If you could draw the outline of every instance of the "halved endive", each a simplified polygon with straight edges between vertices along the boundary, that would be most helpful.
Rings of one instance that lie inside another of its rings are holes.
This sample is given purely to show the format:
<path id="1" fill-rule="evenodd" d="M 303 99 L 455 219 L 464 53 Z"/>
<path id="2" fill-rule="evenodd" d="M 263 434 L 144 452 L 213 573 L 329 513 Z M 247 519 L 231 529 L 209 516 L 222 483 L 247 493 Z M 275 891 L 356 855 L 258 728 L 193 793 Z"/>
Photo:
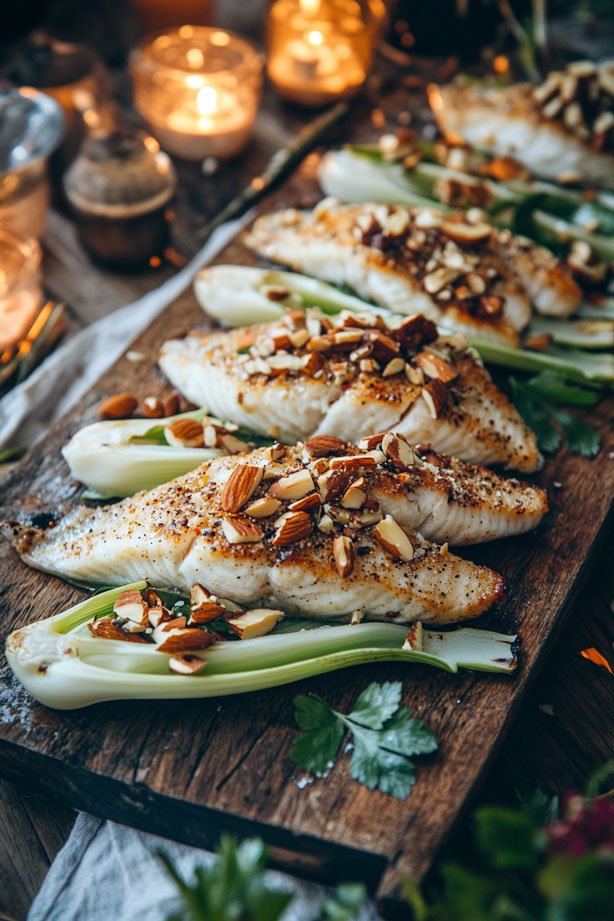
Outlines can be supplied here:
<path id="1" fill-rule="evenodd" d="M 59 614 L 14 631 L 7 640 L 6 653 L 10 668 L 31 695 L 45 705 L 59 709 L 75 709 L 103 701 L 126 699 L 164 699 L 218 697 L 269 688 L 354 665 L 382 661 L 417 662 L 452 672 L 464 668 L 510 675 L 517 667 L 517 637 L 477 629 L 463 628 L 448 632 L 423 630 L 418 624 L 411 628 L 385 623 L 349 623 L 324 626 L 288 618 L 268 634 L 241 640 L 241 620 L 254 621 L 254 611 L 224 613 L 223 605 L 218 605 L 220 618 L 194 626 L 173 626 L 191 622 L 199 604 L 151 591 L 143 581 L 105 591 Z M 129 632 L 129 620 L 121 610 L 137 606 L 141 598 L 148 625 L 143 632 Z M 185 633 L 202 634 L 202 641 L 188 640 L 197 648 L 190 650 L 175 639 Z M 170 638 L 178 649 L 173 652 L 162 649 Z"/>
<path id="2" fill-rule="evenodd" d="M 215 457 L 248 449 L 248 444 L 236 435 L 238 426 L 209 417 L 204 409 L 160 419 L 139 419 L 102 421 L 87 426 L 78 431 L 64 447 L 62 452 L 73 476 L 88 487 L 88 498 L 105 498 L 129 496 L 142 489 L 150 489 L 187 472 Z"/>
<path id="3" fill-rule="evenodd" d="M 359 314 L 364 312 L 401 319 L 401 315 L 374 305 L 323 281 L 294 272 L 229 265 L 220 265 L 200 270 L 194 281 L 195 296 L 205 312 L 225 327 L 238 327 L 279 320 L 286 310 L 318 308 L 326 315 L 333 316 L 345 311 Z M 483 338 L 477 333 L 468 337 L 469 341 L 487 363 L 526 371 L 556 370 L 576 380 L 599 381 L 614 381 L 614 356 L 610 354 L 592 354 L 593 350 L 610 349 L 614 333 L 614 313 L 608 304 L 605 308 L 586 305 L 572 322 L 535 316 L 524 334 L 527 339 L 544 333 L 552 338 L 553 344 L 542 351 L 534 351 Z M 437 324 L 443 332 L 447 331 L 445 317 Z"/>

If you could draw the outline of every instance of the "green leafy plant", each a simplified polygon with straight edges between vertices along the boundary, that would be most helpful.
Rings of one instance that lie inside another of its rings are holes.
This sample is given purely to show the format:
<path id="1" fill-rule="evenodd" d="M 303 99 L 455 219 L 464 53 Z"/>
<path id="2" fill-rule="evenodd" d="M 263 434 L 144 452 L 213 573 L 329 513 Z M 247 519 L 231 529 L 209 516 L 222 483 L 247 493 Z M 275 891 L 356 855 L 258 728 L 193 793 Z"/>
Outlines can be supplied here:
<path id="1" fill-rule="evenodd" d="M 333 709 L 329 704 L 316 694 L 300 695 L 295 699 L 295 716 L 297 724 L 306 732 L 295 743 L 292 753 L 294 761 L 307 771 L 319 777 L 324 776 L 334 764 L 347 731 L 351 733 L 353 748 L 350 764 L 351 777 L 370 789 L 376 789 L 400 799 L 406 799 L 415 782 L 415 767 L 409 757 L 434 752 L 438 747 L 433 733 L 420 720 L 412 718 L 409 709 L 401 705 L 401 682 L 387 682 L 380 684 L 373 682 L 359 697 L 352 712 L 347 715 Z"/>
<path id="2" fill-rule="evenodd" d="M 188 882 L 181 877 L 165 854 L 160 851 L 159 856 L 178 888 L 183 904 L 181 910 L 169 917 L 167 921 L 277 921 L 293 898 L 292 894 L 272 888 L 267 884 L 264 874 L 267 858 L 265 846 L 260 839 L 248 839 L 239 843 L 231 836 L 222 836 L 218 852 L 218 858 L 211 866 L 197 866 L 192 882 Z"/>
<path id="3" fill-rule="evenodd" d="M 568 382 L 564 377 L 553 371 L 544 371 L 539 374 L 523 381 L 513 377 L 509 379 L 513 402 L 527 423 L 536 433 L 540 447 L 544 451 L 551 453 L 557 450 L 565 437 L 570 451 L 586 457 L 593 457 L 599 452 L 601 440 L 600 434 L 594 427 L 578 416 L 560 408 L 561 404 L 579 407 L 588 407 L 594 405 L 600 397 L 600 393 Z"/>
<path id="4" fill-rule="evenodd" d="M 599 788 L 614 775 L 614 762 L 610 762 L 588 786 L 585 794 L 571 793 L 564 797 L 559 809 L 559 798 L 550 798 L 540 791 L 521 803 L 520 808 L 483 807 L 474 814 L 476 859 L 471 869 L 456 863 L 445 863 L 440 868 L 436 885 L 427 896 L 410 881 L 406 881 L 405 894 L 416 921 L 609 921 L 614 901 L 614 803 L 610 795 L 598 796 Z"/>

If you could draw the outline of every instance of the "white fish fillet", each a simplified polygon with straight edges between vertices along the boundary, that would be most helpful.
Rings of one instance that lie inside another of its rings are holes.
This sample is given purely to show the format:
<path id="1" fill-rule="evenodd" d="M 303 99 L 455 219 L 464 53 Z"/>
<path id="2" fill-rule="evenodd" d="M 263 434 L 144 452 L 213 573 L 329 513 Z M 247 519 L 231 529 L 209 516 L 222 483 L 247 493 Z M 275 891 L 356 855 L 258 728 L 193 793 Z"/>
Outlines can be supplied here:
<path id="1" fill-rule="evenodd" d="M 171 382 L 191 401 L 214 414 L 253 431 L 291 443 L 317 433 L 330 433 L 353 442 L 375 431 L 398 430 L 412 442 L 430 443 L 436 450 L 478 464 L 499 464 L 525 472 L 533 472 L 543 464 L 534 435 L 504 394 L 500 392 L 462 336 L 433 336 L 433 341 L 400 351 L 415 372 L 416 352 L 423 358 L 430 348 L 451 366 L 454 379 L 445 385 L 448 401 L 435 419 L 423 393 L 430 383 L 427 376 L 424 386 L 408 380 L 402 361 L 400 373 L 385 377 L 386 358 L 369 372 L 352 353 L 322 354 L 321 373 L 309 374 L 302 368 L 267 374 L 270 358 L 254 360 L 253 353 L 271 342 L 276 335 L 305 329 L 301 314 L 289 313 L 278 323 L 214 333 L 195 332 L 180 340 L 169 340 L 162 347 L 158 363 Z M 275 359 L 302 362 L 309 359 L 309 342 L 299 349 L 289 346 L 275 353 Z M 344 324 L 353 322 L 351 315 L 339 315 L 332 329 L 344 329 Z M 313 312 L 307 318 L 309 325 L 314 321 Z M 399 333 L 387 328 L 392 338 Z"/>
<path id="2" fill-rule="evenodd" d="M 285 449 L 273 463 L 265 448 L 251 454 L 217 459 L 174 481 L 111 506 L 94 510 L 82 507 L 45 532 L 6 523 L 4 530 L 28 565 L 69 579 L 117 584 L 148 578 L 155 586 L 187 590 L 197 581 L 216 595 L 241 603 L 262 603 L 307 616 L 328 618 L 361 610 L 371 618 L 407 622 L 415 620 L 437 623 L 455 622 L 482 614 L 503 592 L 503 581 L 494 571 L 459 558 L 429 542 L 405 525 L 415 555 L 412 561 L 399 560 L 378 542 L 371 526 L 354 527 L 352 522 L 336 521 L 334 533 L 324 533 L 315 526 L 323 509 L 311 513 L 311 533 L 279 547 L 273 545 L 277 516 L 289 507 L 287 499 L 273 516 L 256 520 L 264 535 L 257 543 L 229 543 L 223 527 L 225 520 L 251 521 L 242 512 L 228 513 L 223 488 L 236 468 L 263 467 L 266 474 L 249 501 L 266 494 L 278 477 L 307 468 L 315 480 L 325 464 L 332 464 L 335 458 L 310 460 L 301 447 Z M 437 495 L 453 472 L 441 473 L 434 466 L 424 463 L 424 482 L 417 487 L 390 470 L 377 467 L 370 504 L 374 504 L 376 494 L 407 521 L 416 517 L 428 525 L 427 492 Z M 354 554 L 353 569 L 342 578 L 335 562 L 333 540 L 343 533 L 350 535 Z M 499 511 L 486 499 L 482 508 L 486 518 L 496 517 Z M 340 460 L 342 475 L 352 481 L 356 472 Z M 476 528 L 477 519 L 466 518 L 467 529 Z M 329 510 L 334 517 L 345 509 L 336 505 Z M 433 508 L 445 531 L 445 516 Z M 411 493 L 403 509 L 402 494 Z M 450 519 L 450 529 L 459 529 L 459 524 Z M 515 515 L 510 503 L 504 515 Z M 477 492 L 490 488 L 483 481 Z M 359 450 L 353 456 L 364 457 Z"/>
<path id="3" fill-rule="evenodd" d="M 432 108 L 441 129 L 451 140 L 459 140 L 499 155 L 513 157 L 539 177 L 556 180 L 565 173 L 578 174 L 584 182 L 614 189 L 614 157 L 611 152 L 597 150 L 558 120 L 546 118 L 533 97 L 534 87 L 529 84 L 519 84 L 502 88 L 493 88 L 448 84 L 438 88 L 438 92 L 430 94 Z"/>
<path id="4" fill-rule="evenodd" d="M 531 319 L 531 303 L 540 311 L 568 315 L 580 307 L 582 292 L 566 269 L 550 252 L 526 240 L 481 224 L 485 236 L 475 241 L 458 242 L 459 235 L 472 234 L 472 226 L 463 223 L 461 215 L 446 216 L 434 210 L 367 204 L 341 205 L 325 199 L 312 213 L 290 209 L 258 218 L 247 238 L 247 243 L 262 256 L 337 285 L 347 284 L 364 298 L 398 313 L 420 312 L 444 327 L 517 346 L 520 333 Z M 387 227 L 404 226 L 402 233 L 388 234 Z"/>

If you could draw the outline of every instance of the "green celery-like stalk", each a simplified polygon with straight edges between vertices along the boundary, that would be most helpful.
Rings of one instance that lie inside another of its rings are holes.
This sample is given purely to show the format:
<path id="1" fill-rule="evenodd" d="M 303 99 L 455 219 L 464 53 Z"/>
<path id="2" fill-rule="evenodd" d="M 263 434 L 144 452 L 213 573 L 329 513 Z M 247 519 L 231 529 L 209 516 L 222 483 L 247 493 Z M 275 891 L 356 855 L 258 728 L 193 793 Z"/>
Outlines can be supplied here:
<path id="1" fill-rule="evenodd" d="M 95 617 L 110 616 L 116 597 L 128 589 L 143 589 L 146 583 L 142 582 L 116 588 L 91 598 L 62 613 L 22 628 L 9 636 L 6 648 L 7 661 L 17 677 L 37 701 L 58 709 L 74 709 L 105 700 L 208 697 L 247 692 L 289 683 L 303 678 L 359 664 L 380 661 L 418 662 L 455 673 L 460 667 L 504 674 L 512 673 L 516 666 L 516 637 L 470 628 L 434 632 L 424 631 L 423 650 L 402 649 L 408 627 L 379 622 L 339 626 L 318 626 L 309 630 L 285 631 L 256 639 L 219 642 L 206 651 L 207 666 L 204 672 L 185 677 L 169 672 L 167 655 L 157 652 L 155 644 L 138 644 L 92 637 L 84 626 Z"/>
<path id="2" fill-rule="evenodd" d="M 234 325 L 235 311 L 241 315 L 242 324 L 260 322 L 261 310 L 267 310 L 270 303 L 265 292 L 269 285 L 281 286 L 289 292 L 288 304 L 304 309 L 313 306 L 320 306 L 331 315 L 346 310 L 357 312 L 373 312 L 392 317 L 401 316 L 338 290 L 332 285 L 297 273 L 228 266 L 217 266 L 201 272 L 195 290 L 196 296 L 204 310 L 226 325 Z M 514 369 L 531 371 L 556 370 L 578 380 L 614 381 L 614 356 L 607 354 L 595 354 L 575 348 L 558 349 L 553 345 L 543 352 L 520 349 L 475 336 L 469 340 L 486 362 Z M 227 295 L 221 277 L 231 277 L 234 281 L 231 295 Z M 573 340 L 567 328 L 567 341 L 571 344 L 585 340 L 580 336 Z M 242 277 L 247 281 L 244 287 L 239 283 Z"/>

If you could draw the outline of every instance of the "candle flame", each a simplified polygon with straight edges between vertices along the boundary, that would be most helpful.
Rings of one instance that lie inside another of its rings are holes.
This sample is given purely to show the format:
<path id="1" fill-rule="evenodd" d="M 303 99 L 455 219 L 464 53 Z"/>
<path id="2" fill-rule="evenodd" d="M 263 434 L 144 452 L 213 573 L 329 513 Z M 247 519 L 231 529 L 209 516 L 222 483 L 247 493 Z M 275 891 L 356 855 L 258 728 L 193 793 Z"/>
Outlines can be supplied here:
<path id="1" fill-rule="evenodd" d="M 319 10 L 320 4 L 320 0 L 300 0 L 300 6 L 301 12 L 308 16 L 317 14 Z"/>
<path id="2" fill-rule="evenodd" d="M 306 37 L 309 44 L 313 46 L 319 46 L 323 44 L 324 38 L 321 32 L 315 30 L 308 33 Z"/>
<path id="3" fill-rule="evenodd" d="M 211 116 L 217 111 L 218 105 L 217 91 L 212 86 L 205 86 L 197 93 L 196 100 L 196 106 L 200 115 L 205 116 Z"/>

